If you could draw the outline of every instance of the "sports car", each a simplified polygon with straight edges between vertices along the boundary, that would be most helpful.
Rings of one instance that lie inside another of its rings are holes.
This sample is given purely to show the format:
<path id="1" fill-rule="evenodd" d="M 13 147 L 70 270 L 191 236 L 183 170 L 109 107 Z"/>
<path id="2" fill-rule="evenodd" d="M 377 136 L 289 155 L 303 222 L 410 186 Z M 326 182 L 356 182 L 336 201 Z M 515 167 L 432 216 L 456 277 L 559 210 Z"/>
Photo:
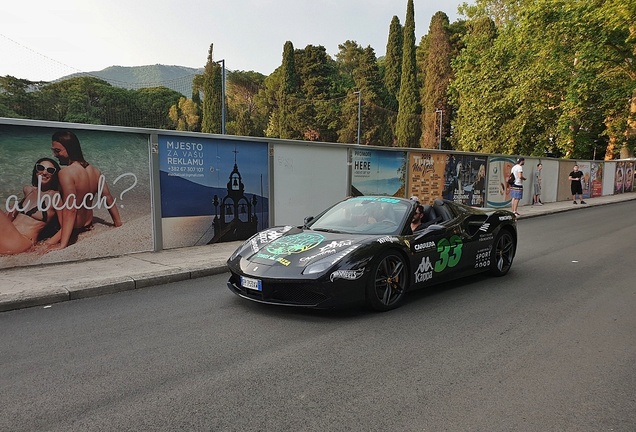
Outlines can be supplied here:
<path id="1" fill-rule="evenodd" d="M 424 205 L 425 223 L 412 233 L 411 224 L 418 203 L 412 200 L 383 196 L 360 196 L 347 198 L 314 217 L 307 217 L 302 226 L 283 226 L 270 228 L 256 234 L 242 244 L 226 261 L 231 275 L 228 282 L 229 289 L 242 298 L 262 303 L 324 309 L 358 302 L 365 303 L 374 310 L 383 311 L 399 307 L 408 291 L 487 271 L 496 276 L 504 276 L 510 269 L 516 252 L 517 234 L 515 214 L 507 210 L 475 208 L 439 198 L 431 205 Z"/>

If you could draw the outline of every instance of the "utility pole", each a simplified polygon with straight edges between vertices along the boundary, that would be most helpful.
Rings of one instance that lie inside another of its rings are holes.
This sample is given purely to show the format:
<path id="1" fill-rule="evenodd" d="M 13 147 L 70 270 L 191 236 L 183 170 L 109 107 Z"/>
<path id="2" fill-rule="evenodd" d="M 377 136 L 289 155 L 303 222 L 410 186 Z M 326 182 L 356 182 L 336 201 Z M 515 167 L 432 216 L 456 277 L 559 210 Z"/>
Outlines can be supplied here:
<path id="1" fill-rule="evenodd" d="M 357 137 L 357 144 L 360 145 L 361 124 L 361 91 L 357 91 L 353 93 L 358 95 L 358 118 Z"/>
<path id="2" fill-rule="evenodd" d="M 443 110 L 438 108 L 438 109 L 435 110 L 436 115 L 437 114 L 439 113 L 439 142 L 438 147 L 440 151 L 442 148 L 442 124 L 443 114 Z"/>
<path id="3" fill-rule="evenodd" d="M 225 134 L 226 116 L 226 76 L 225 61 L 223 58 L 216 63 L 221 63 L 222 67 L 222 89 L 221 87 L 222 95 L 222 108 L 221 112 L 222 116 L 221 123 L 221 134 Z"/>

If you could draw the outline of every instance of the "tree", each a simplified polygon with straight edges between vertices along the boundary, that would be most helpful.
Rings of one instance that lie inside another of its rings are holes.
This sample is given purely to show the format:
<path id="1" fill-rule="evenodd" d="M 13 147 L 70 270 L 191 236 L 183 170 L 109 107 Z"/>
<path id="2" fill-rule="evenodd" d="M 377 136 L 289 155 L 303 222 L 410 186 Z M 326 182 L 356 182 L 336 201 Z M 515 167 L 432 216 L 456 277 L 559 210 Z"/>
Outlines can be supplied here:
<path id="1" fill-rule="evenodd" d="M 38 90 L 46 83 L 42 82 L 35 82 L 24 79 L 19 79 L 8 75 L 0 78 L 0 116 L 9 117 L 21 117 L 28 118 L 33 115 L 34 103 L 33 93 Z"/>
<path id="2" fill-rule="evenodd" d="M 503 104 L 504 98 L 503 93 L 506 86 L 510 85 L 503 73 L 495 73 L 502 59 L 496 55 L 495 43 L 497 32 L 493 21 L 487 15 L 469 20 L 468 31 L 465 41 L 466 47 L 452 63 L 456 75 L 449 89 L 452 102 L 458 107 L 454 122 L 455 130 L 453 147 L 459 150 L 476 152 L 480 151 L 507 154 L 515 154 L 514 143 L 504 142 L 497 138 L 497 127 L 505 110 Z"/>
<path id="3" fill-rule="evenodd" d="M 356 85 L 360 89 L 362 97 L 365 103 L 365 108 L 361 113 L 361 144 L 384 146 L 391 146 L 393 142 L 393 135 L 391 117 L 391 112 L 382 107 L 383 102 L 387 100 L 388 96 L 381 77 L 375 52 L 371 46 L 367 46 L 364 50 L 360 58 L 359 65 L 354 74 Z"/>
<path id="4" fill-rule="evenodd" d="M 293 127 L 297 125 L 294 116 L 297 96 L 299 88 L 299 79 L 296 70 L 295 56 L 293 44 L 289 41 L 284 44 L 283 55 L 283 60 L 281 70 L 281 83 L 278 95 L 278 128 L 279 130 L 278 137 L 289 139 L 300 136 L 298 130 Z"/>
<path id="5" fill-rule="evenodd" d="M 448 30 L 449 22 L 447 15 L 442 12 L 438 12 L 432 17 L 428 35 L 426 39 L 428 45 L 424 62 L 424 83 L 422 97 L 422 132 L 421 147 L 430 149 L 438 147 L 443 137 L 447 135 L 450 123 L 450 112 L 447 97 L 447 90 L 451 77 L 451 50 L 450 35 Z M 436 113 L 439 108 L 447 115 L 442 116 L 442 124 L 440 129 Z"/>
<path id="6" fill-rule="evenodd" d="M 222 129 L 221 123 L 222 119 L 222 73 L 221 66 L 213 60 L 213 44 L 211 44 L 209 49 L 207 62 L 204 69 L 203 88 L 203 103 L 201 131 L 205 133 L 221 133 Z"/>
<path id="7" fill-rule="evenodd" d="M 175 105 L 182 97 L 180 93 L 165 87 L 152 87 L 150 88 L 143 88 L 134 91 L 136 103 L 136 107 L 137 115 L 134 126 L 161 129 L 166 129 L 171 127 L 171 123 L 168 116 L 171 106 Z M 198 130 L 200 123 L 200 118 L 196 127 L 188 130 Z M 198 110 L 196 115 L 199 115 Z"/>
<path id="8" fill-rule="evenodd" d="M 228 73 L 227 78 L 227 91 L 228 120 L 226 126 L 226 133 L 231 134 L 247 136 L 263 136 L 267 123 L 267 116 L 261 116 L 258 111 L 256 99 L 259 91 L 265 79 L 265 75 L 252 71 L 233 71 Z"/>
<path id="9" fill-rule="evenodd" d="M 346 42 L 338 45 L 339 51 L 336 55 L 336 66 L 339 73 L 338 76 L 342 78 L 338 83 L 339 87 L 345 89 L 349 89 L 355 86 L 354 73 L 359 67 L 360 57 L 363 51 L 362 47 L 354 41 L 348 40 Z"/>
<path id="10" fill-rule="evenodd" d="M 420 111 L 419 90 L 417 84 L 417 71 L 415 52 L 415 25 L 413 0 L 408 0 L 406 19 L 404 29 L 403 54 L 402 71 L 400 83 L 399 101 L 399 107 L 396 128 L 397 145 L 401 147 L 417 147 L 420 134 L 420 121 L 419 117 Z"/>
<path id="11" fill-rule="evenodd" d="M 532 2 L 477 0 L 475 8 L 469 8 L 472 29 L 485 20 L 500 24 L 489 46 L 476 43 L 475 33 L 468 37 L 466 48 L 453 64 L 456 73 L 451 88 L 454 102 L 460 106 L 454 123 L 458 147 L 498 153 L 529 154 L 576 158 L 593 158 L 599 140 L 607 139 L 606 157 L 615 157 L 622 150 L 629 154 L 629 137 L 630 100 L 635 90 L 633 20 L 636 6 L 634 2 L 605 1 L 543 0 Z"/>
<path id="12" fill-rule="evenodd" d="M 181 97 L 177 105 L 170 106 L 169 117 L 172 122 L 175 129 L 181 131 L 192 131 L 197 127 L 199 122 L 198 109 L 196 105 L 192 99 L 188 99 L 184 97 Z"/>
<path id="13" fill-rule="evenodd" d="M 398 98 L 401 78 L 403 42 L 403 29 L 397 16 L 393 16 L 390 25 L 388 39 L 386 49 L 384 76 L 384 82 L 387 93 L 387 98 L 386 105 L 388 109 L 398 112 Z"/>
<path id="14" fill-rule="evenodd" d="M 332 83 L 337 74 L 337 68 L 334 60 L 330 58 L 323 46 L 309 45 L 302 50 L 296 50 L 295 56 L 300 85 L 300 94 L 303 98 L 298 100 L 295 130 L 301 131 L 302 139 L 313 141 L 322 141 L 335 142 L 337 138 L 337 132 L 339 128 L 340 112 L 333 98 L 344 95 L 332 93 Z"/>

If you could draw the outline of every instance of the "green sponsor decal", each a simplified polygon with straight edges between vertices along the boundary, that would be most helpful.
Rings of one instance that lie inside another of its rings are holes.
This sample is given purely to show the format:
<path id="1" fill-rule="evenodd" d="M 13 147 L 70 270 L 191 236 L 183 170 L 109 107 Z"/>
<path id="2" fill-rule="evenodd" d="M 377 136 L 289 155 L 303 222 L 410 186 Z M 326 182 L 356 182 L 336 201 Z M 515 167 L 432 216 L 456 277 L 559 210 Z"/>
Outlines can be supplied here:
<path id="1" fill-rule="evenodd" d="M 437 245 L 437 250 L 441 257 L 435 262 L 435 266 L 434 268 L 435 272 L 443 272 L 447 267 L 451 268 L 457 265 L 461 259 L 463 242 L 459 236 L 454 235 L 449 239 L 444 238 L 440 240 Z"/>

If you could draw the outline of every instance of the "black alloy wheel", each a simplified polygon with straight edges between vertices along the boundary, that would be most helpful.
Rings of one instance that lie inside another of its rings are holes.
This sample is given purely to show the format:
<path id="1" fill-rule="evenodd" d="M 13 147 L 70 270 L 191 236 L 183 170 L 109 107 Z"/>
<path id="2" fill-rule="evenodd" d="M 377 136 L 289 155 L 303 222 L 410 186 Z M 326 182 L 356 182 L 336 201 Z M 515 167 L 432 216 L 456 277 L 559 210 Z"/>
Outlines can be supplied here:
<path id="1" fill-rule="evenodd" d="M 378 259 L 372 269 L 371 278 L 367 287 L 367 302 L 372 309 L 379 311 L 385 311 L 393 309 L 399 306 L 405 295 L 408 285 L 408 276 L 406 264 L 402 256 L 395 252 L 387 252 Z"/>
<path id="2" fill-rule="evenodd" d="M 495 276 L 503 276 L 510 270 L 514 257 L 516 249 L 515 241 L 513 236 L 509 231 L 504 229 L 497 236 L 494 243 L 492 256 L 491 257 L 491 262 L 490 273 Z"/>

